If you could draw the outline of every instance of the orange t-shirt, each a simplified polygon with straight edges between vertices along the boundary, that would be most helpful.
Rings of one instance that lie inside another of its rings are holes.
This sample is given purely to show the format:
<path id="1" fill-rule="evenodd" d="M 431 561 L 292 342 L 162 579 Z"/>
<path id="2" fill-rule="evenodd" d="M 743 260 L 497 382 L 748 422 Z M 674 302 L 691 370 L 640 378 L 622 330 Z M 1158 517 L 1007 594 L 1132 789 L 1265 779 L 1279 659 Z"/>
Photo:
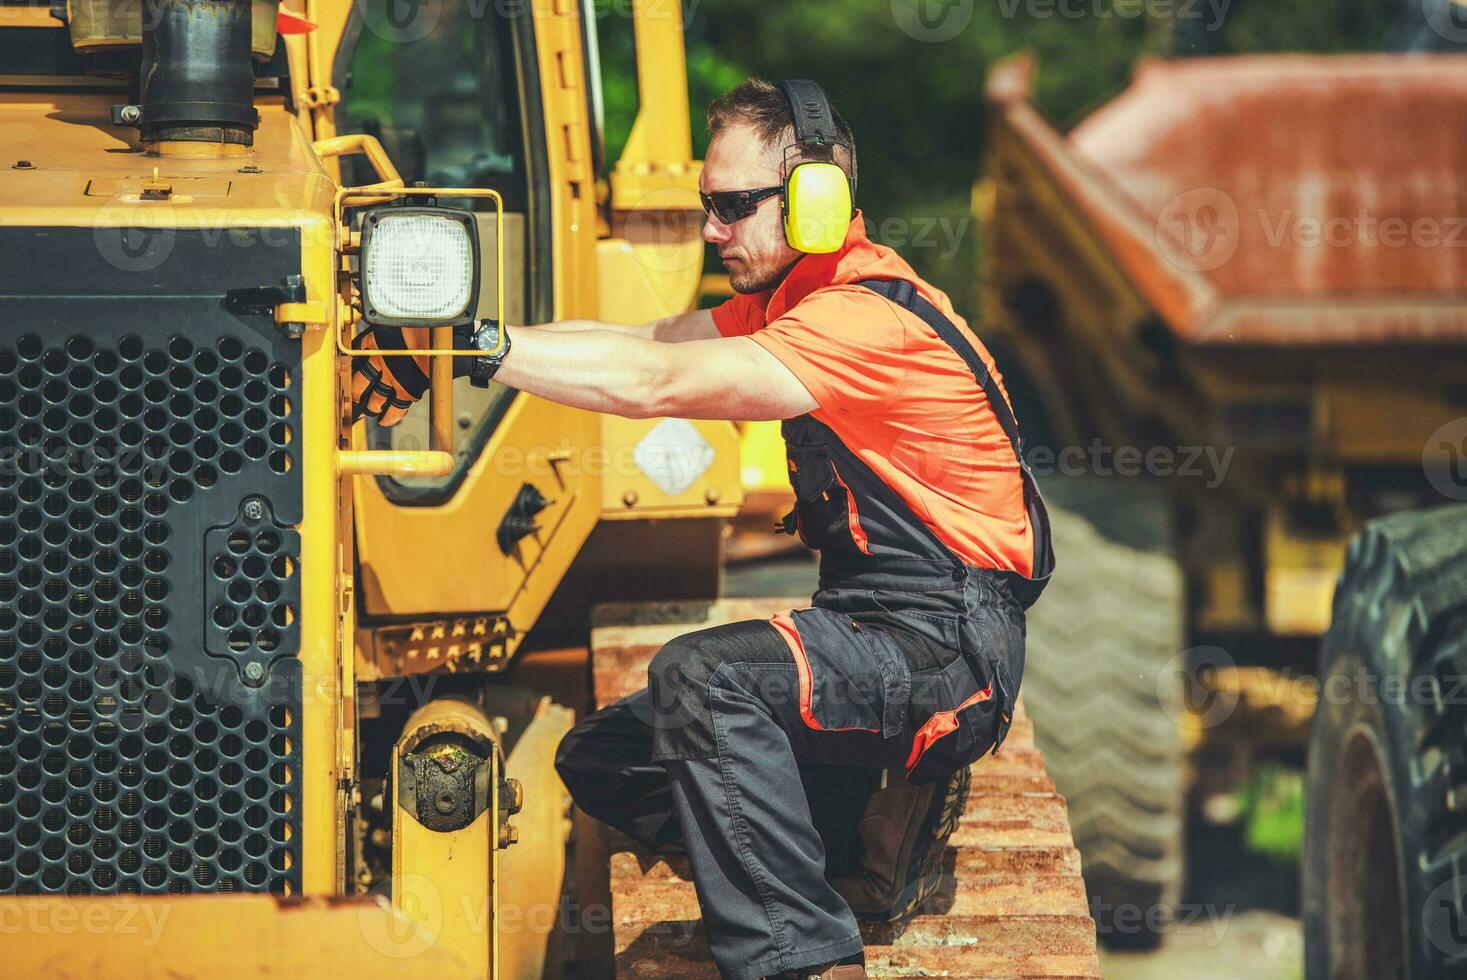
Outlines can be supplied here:
<path id="1" fill-rule="evenodd" d="M 803 257 L 775 290 L 736 296 L 712 310 L 714 322 L 723 336 L 749 336 L 776 357 L 802 382 L 819 405 L 812 413 L 905 501 L 948 548 L 970 565 L 1032 573 L 1033 546 L 1018 461 L 981 388 L 963 359 L 917 316 L 856 283 L 869 278 L 908 280 L 967 336 L 1002 387 L 1002 380 L 986 349 L 955 312 L 947 295 L 921 280 L 897 252 L 868 238 L 858 211 L 838 252 Z"/>

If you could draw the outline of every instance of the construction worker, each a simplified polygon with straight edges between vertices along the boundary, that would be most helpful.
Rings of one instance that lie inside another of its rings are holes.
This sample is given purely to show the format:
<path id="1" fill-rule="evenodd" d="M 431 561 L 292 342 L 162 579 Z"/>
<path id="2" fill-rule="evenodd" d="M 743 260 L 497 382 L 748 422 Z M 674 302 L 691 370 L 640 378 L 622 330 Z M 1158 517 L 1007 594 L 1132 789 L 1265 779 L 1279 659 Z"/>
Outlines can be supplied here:
<path id="1" fill-rule="evenodd" d="M 715 101 L 707 114 L 711 140 L 700 179 L 705 240 L 717 247 L 736 295 L 722 305 L 634 327 L 585 321 L 508 328 L 486 321 L 473 340 L 488 355 L 472 367 L 481 376 L 570 406 L 628 416 L 782 421 L 796 505 L 782 526 L 820 552 L 820 587 L 810 607 L 687 634 L 663 646 L 650 665 L 646 688 L 581 720 L 563 740 L 556 765 L 578 806 L 651 848 L 682 846 L 690 861 L 713 959 L 726 978 L 866 976 L 858 917 L 884 920 L 911 914 L 935 888 L 957 788 L 974 760 L 1003 743 L 1024 663 L 1024 611 L 1038 596 L 1054 564 L 1043 505 L 1022 459 L 1017 429 L 997 370 L 943 293 L 925 282 L 892 250 L 869 240 L 853 201 L 857 152 L 849 129 L 814 83 L 751 80 Z M 392 423 L 427 386 L 413 358 L 359 358 L 358 410 Z M 815 819 L 869 774 L 883 775 L 854 833 L 849 866 L 833 872 Z"/>

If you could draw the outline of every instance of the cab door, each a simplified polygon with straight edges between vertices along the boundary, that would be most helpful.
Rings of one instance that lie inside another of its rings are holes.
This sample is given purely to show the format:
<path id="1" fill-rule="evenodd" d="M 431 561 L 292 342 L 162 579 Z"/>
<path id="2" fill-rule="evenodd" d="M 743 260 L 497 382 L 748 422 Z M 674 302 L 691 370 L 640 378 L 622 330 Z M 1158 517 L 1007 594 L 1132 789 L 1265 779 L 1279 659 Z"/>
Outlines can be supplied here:
<path id="1" fill-rule="evenodd" d="M 555 139 L 546 139 L 550 128 L 540 79 L 547 52 L 562 65 L 569 51 L 546 52 L 547 35 L 528 5 L 425 4 L 406 26 L 385 16 L 390 0 L 371 0 L 355 5 L 336 60 L 341 101 L 335 117 L 341 132 L 369 132 L 382 142 L 409 185 L 491 187 L 503 196 L 505 317 L 512 324 L 590 313 L 553 285 L 552 266 L 575 265 L 570 249 L 594 254 L 594 209 L 585 221 L 564 207 L 567 179 L 591 180 L 589 140 L 583 111 L 578 124 L 553 119 Z M 588 461 L 599 434 L 598 417 L 494 385 L 479 390 L 463 378 L 455 383 L 456 467 L 446 478 L 355 477 L 354 504 L 359 580 L 359 610 L 368 617 L 425 617 L 467 613 L 503 615 L 513 636 L 528 629 L 597 521 L 600 502 L 600 476 Z M 360 423 L 353 440 L 368 449 L 428 449 L 427 399 L 392 428 Z M 480 317 L 495 311 L 495 214 L 489 201 L 440 199 L 441 204 L 478 208 L 482 260 Z M 584 174 L 566 170 L 566 153 L 580 157 Z M 347 172 L 344 182 L 369 183 L 369 172 Z"/>

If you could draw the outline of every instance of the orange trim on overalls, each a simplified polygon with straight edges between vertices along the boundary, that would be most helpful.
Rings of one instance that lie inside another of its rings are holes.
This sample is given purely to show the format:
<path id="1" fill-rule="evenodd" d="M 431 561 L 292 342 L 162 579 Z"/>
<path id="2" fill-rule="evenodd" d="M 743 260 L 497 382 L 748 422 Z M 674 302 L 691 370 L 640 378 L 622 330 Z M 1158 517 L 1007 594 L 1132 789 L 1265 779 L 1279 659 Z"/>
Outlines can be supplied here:
<path id="1" fill-rule="evenodd" d="M 871 554 L 866 533 L 861 526 L 855 496 L 840 475 L 832 459 L 831 464 L 833 475 L 841 487 L 846 490 L 848 505 L 848 521 L 853 541 L 862 554 Z"/>
<path id="2" fill-rule="evenodd" d="M 971 705 L 987 700 L 992 696 L 992 685 L 978 691 L 951 711 L 940 711 L 933 714 L 915 734 L 910 755 L 906 763 L 906 772 L 909 776 L 924 752 L 940 739 L 958 728 L 957 714 Z"/>
<path id="3" fill-rule="evenodd" d="M 813 688 L 811 667 L 802 640 L 792 618 L 793 609 L 778 612 L 772 615 L 769 621 L 781 635 L 791 650 L 797 667 L 800 703 L 799 708 L 802 719 L 808 728 L 819 731 L 856 731 L 879 732 L 879 730 L 858 727 L 825 729 L 814 716 L 811 708 Z"/>

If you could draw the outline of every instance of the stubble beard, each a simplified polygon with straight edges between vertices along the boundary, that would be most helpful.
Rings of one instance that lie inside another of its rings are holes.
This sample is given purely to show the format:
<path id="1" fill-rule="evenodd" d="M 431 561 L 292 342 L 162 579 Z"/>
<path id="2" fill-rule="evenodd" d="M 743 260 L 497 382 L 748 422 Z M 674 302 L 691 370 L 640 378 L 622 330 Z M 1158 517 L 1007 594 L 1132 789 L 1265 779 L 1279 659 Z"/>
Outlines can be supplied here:
<path id="1" fill-rule="evenodd" d="M 771 269 L 763 268 L 757 270 L 747 268 L 747 263 L 744 271 L 736 273 L 730 271 L 729 278 L 730 286 L 736 293 L 743 294 L 757 293 L 775 289 L 798 260 L 797 258 L 785 266 Z"/>

